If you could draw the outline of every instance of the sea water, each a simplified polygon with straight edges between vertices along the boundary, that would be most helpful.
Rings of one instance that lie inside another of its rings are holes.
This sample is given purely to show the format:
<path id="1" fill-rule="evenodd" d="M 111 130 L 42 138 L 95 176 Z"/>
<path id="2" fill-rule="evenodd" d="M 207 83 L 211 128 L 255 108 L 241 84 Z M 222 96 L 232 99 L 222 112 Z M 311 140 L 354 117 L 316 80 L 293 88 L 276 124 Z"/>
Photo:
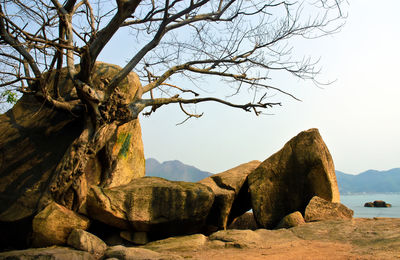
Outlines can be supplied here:
<path id="1" fill-rule="evenodd" d="M 385 193 L 383 194 L 363 194 L 345 195 L 341 195 L 341 203 L 345 205 L 354 211 L 354 217 L 361 218 L 385 217 L 394 218 L 400 218 L 400 193 Z M 372 202 L 376 200 L 382 200 L 392 205 L 392 207 L 388 208 L 374 208 L 364 207 L 365 202 Z"/>

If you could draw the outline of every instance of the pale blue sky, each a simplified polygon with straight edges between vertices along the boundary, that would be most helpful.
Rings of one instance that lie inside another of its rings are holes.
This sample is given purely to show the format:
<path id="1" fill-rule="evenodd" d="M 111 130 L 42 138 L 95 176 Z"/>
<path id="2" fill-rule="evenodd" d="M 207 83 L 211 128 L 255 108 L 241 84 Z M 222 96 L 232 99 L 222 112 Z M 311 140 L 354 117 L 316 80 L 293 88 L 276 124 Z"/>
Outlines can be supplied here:
<path id="1" fill-rule="evenodd" d="M 216 173 L 254 159 L 264 160 L 277 151 L 292 137 L 301 131 L 311 128 L 318 128 L 332 155 L 337 170 L 355 174 L 370 169 L 384 170 L 400 166 L 400 85 L 399 81 L 400 55 L 400 22 L 399 17 L 400 1 L 396 0 L 373 1 L 369 0 L 349 0 L 348 18 L 345 26 L 340 33 L 320 39 L 299 43 L 298 51 L 319 58 L 322 69 L 321 78 L 338 81 L 321 89 L 308 82 L 283 78 L 277 83 L 285 89 L 292 91 L 302 102 L 282 97 L 283 107 L 268 111 L 274 115 L 258 116 L 215 104 L 201 104 L 196 107 L 197 111 L 206 113 L 202 118 L 191 120 L 181 126 L 175 126 L 185 118 L 176 105 L 164 107 L 148 118 L 141 118 L 144 147 L 146 157 L 153 157 L 161 161 L 176 159 L 204 170 Z M 122 65 L 124 60 L 114 51 L 102 56 L 103 60 Z M 123 56 L 129 57 L 129 49 L 123 48 Z M 117 45 L 118 40 L 112 44 Z"/>

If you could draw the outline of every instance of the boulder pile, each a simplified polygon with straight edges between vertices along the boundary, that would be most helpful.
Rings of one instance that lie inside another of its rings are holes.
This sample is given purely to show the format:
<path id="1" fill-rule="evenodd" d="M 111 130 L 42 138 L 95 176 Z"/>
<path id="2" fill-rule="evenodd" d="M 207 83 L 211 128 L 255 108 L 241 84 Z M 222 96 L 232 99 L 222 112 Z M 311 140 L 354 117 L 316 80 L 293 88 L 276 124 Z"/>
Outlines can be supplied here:
<path id="1" fill-rule="evenodd" d="M 68 249 L 70 254 L 82 255 L 82 259 L 98 259 L 102 257 L 115 257 L 122 260 L 132 254 L 154 254 L 154 259 L 177 259 L 173 256 L 159 255 L 149 250 L 160 245 L 155 240 L 167 238 L 172 240 L 171 245 L 177 238 L 168 237 L 193 234 L 192 240 L 201 244 L 208 239 L 204 235 L 212 235 L 212 240 L 219 236 L 218 230 L 225 230 L 230 228 L 247 229 L 279 229 L 295 227 L 310 222 L 325 220 L 351 219 L 354 212 L 341 204 L 332 158 L 317 129 L 312 129 L 302 132 L 292 139 L 279 151 L 263 162 L 252 161 L 218 174 L 213 175 L 196 183 L 170 181 L 156 177 L 142 177 L 131 179 L 128 183 L 115 180 L 107 185 L 94 184 L 89 187 L 85 207 L 77 213 L 53 202 L 48 205 L 25 220 L 24 237 L 26 243 L 23 247 L 68 246 L 77 250 Z M 11 227 L 17 223 L 0 219 L 0 227 Z M 127 166 L 115 169 L 126 175 Z M 53 248 L 54 254 L 64 254 L 61 249 Z M 2 244 L 3 249 L 16 249 L 11 245 Z M 131 250 L 122 245 L 136 246 Z M 252 210 L 253 214 L 247 211 Z"/>

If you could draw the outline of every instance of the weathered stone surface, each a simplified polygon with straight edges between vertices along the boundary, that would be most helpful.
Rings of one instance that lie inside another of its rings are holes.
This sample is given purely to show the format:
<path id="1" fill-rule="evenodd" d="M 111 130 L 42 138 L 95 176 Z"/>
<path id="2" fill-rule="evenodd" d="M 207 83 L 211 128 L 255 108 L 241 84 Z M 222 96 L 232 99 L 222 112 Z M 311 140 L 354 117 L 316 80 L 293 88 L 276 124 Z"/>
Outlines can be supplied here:
<path id="1" fill-rule="evenodd" d="M 305 223 L 305 221 L 302 215 L 299 211 L 297 211 L 295 212 L 290 214 L 284 217 L 279 223 L 276 228 L 277 229 L 284 228 L 288 228 L 295 227 L 299 225 L 301 225 Z"/>
<path id="2" fill-rule="evenodd" d="M 107 248 L 107 246 L 101 239 L 94 235 L 81 229 L 74 229 L 70 234 L 67 241 L 67 244 L 76 249 L 88 252 L 93 255 L 97 258 L 101 258 L 104 254 L 104 253 Z"/>
<path id="3" fill-rule="evenodd" d="M 307 222 L 327 220 L 341 220 L 352 219 L 354 212 L 350 209 L 340 203 L 336 203 L 327 201 L 317 196 L 312 198 L 305 211 L 305 219 Z"/>
<path id="4" fill-rule="evenodd" d="M 87 252 L 82 251 L 74 250 L 70 248 L 60 247 L 51 247 L 47 248 L 42 248 L 12 251 L 0 253 L 0 260 L 42 260 L 93 260 L 97 259 L 94 256 Z"/>
<path id="5" fill-rule="evenodd" d="M 226 229 L 229 224 L 237 217 L 248 211 L 251 207 L 250 195 L 248 191 L 247 176 L 262 162 L 258 161 L 251 161 L 221 173 L 213 175 L 198 182 L 211 188 L 215 195 L 215 200 L 209 216 L 207 220 L 208 225 L 216 226 L 218 228 Z"/>
<path id="6" fill-rule="evenodd" d="M 32 243 L 34 247 L 42 247 L 54 245 L 65 245 L 67 241 L 68 237 L 73 229 L 87 229 L 89 226 L 89 219 L 53 202 L 50 204 L 35 216 L 32 223 L 33 231 L 33 239 Z"/>
<path id="7" fill-rule="evenodd" d="M 257 222 L 260 227 L 274 228 L 284 216 L 293 212 L 298 211 L 303 213 L 308 203 L 312 197 L 316 195 L 330 201 L 336 202 L 340 201 L 339 194 L 333 162 L 330 154 L 317 129 L 311 129 L 302 132 L 292 139 L 279 151 L 266 160 L 248 176 L 249 187 L 250 191 L 253 211 Z"/>
<path id="8" fill-rule="evenodd" d="M 150 260 L 163 259 L 168 260 L 179 259 L 183 259 L 182 257 L 175 255 L 161 254 L 148 249 L 133 247 L 126 247 L 118 245 L 118 246 L 109 247 L 106 251 L 105 254 L 105 259 L 109 259 L 111 258 L 115 259 L 134 260 Z"/>
<path id="9" fill-rule="evenodd" d="M 225 247 L 246 248 L 254 248 L 268 246 L 272 243 L 294 241 L 299 240 L 293 233 L 286 229 L 274 230 L 259 229 L 254 231 L 250 230 L 237 230 L 233 229 L 231 230 L 222 230 L 215 233 L 209 236 L 210 241 L 214 241 L 217 240 L 225 242 Z"/>
<path id="10" fill-rule="evenodd" d="M 124 185 L 130 183 L 133 179 L 143 177 L 145 176 L 145 161 L 142 138 L 139 120 L 134 120 L 118 127 L 117 134 L 109 143 L 105 149 L 108 149 L 113 161 L 115 162 L 115 167 L 108 176 L 105 185 L 105 187 L 109 188 Z"/>
<path id="11" fill-rule="evenodd" d="M 202 247 L 206 244 L 207 240 L 207 237 L 201 234 L 196 234 L 192 235 L 175 237 L 171 237 L 166 239 L 155 241 L 149 243 L 142 247 L 144 248 L 156 251 L 175 251 L 194 250 Z"/>
<path id="12" fill-rule="evenodd" d="M 120 234 L 121 238 L 122 238 L 134 244 L 139 245 L 143 245 L 148 243 L 149 241 L 148 233 L 146 232 L 135 232 L 125 231 L 121 231 Z"/>
<path id="13" fill-rule="evenodd" d="M 20 220 L 34 215 L 37 211 L 38 202 L 40 198 L 46 198 L 45 205 L 50 197 L 46 186 L 51 178 L 55 168 L 71 143 L 81 132 L 83 127 L 81 118 L 76 118 L 73 114 L 57 110 L 45 104 L 31 95 L 24 95 L 13 108 L 0 116 L 0 221 L 9 222 Z M 89 186 L 93 184 L 97 185 L 103 179 L 110 179 L 108 185 L 111 186 L 129 182 L 132 178 L 144 176 L 144 158 L 139 121 L 134 121 L 118 128 L 118 133 L 107 147 L 113 151 L 114 159 L 111 163 L 115 163 L 117 167 L 115 172 L 104 173 L 100 161 L 105 161 L 97 158 L 90 162 L 86 170 L 86 181 Z M 104 89 L 104 82 L 111 79 L 121 68 L 115 65 L 97 62 L 92 84 L 99 89 Z M 131 72 L 122 82 L 118 88 L 121 92 L 126 94 L 127 101 L 133 98 L 140 84 L 138 76 Z M 60 95 L 67 99 L 74 95 L 72 82 L 68 79 L 59 81 Z M 54 73 L 49 79 L 49 92 L 53 93 Z M 66 78 L 66 70 L 62 69 L 61 78 Z M 109 96 L 107 89 L 104 94 Z M 103 174 L 110 178 L 104 178 Z"/>
<path id="14" fill-rule="evenodd" d="M 257 228 L 257 224 L 255 220 L 254 216 L 252 212 L 247 212 L 242 215 L 236 218 L 228 227 L 228 229 L 245 229 L 256 230 Z"/>
<path id="15" fill-rule="evenodd" d="M 167 235 L 186 234 L 194 233 L 200 230 L 204 225 L 207 216 L 214 200 L 214 195 L 209 187 L 198 183 L 175 182 L 156 177 L 145 177 L 137 179 L 133 182 L 127 185 L 108 189 L 93 186 L 88 197 L 88 212 L 90 217 L 112 226 L 127 230 L 132 230 L 136 232 L 154 232 L 161 236 Z"/>

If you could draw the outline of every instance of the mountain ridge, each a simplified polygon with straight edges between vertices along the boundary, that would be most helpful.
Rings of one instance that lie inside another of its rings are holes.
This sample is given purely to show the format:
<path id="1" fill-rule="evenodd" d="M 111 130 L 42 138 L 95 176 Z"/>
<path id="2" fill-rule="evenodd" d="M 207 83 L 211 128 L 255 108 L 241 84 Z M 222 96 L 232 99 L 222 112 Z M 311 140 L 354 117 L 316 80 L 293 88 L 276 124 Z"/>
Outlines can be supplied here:
<path id="1" fill-rule="evenodd" d="M 400 168 L 393 168 L 393 169 L 381 171 L 371 169 L 360 173 L 356 175 L 350 174 L 337 170 L 336 175 L 340 193 L 342 194 L 365 193 L 389 193 L 400 192 Z M 146 176 L 150 176 L 161 177 L 169 180 L 178 181 L 196 182 L 207 177 L 212 175 L 212 173 L 201 170 L 193 166 L 187 165 L 178 160 L 165 161 L 161 163 L 157 160 L 153 158 L 148 158 L 146 161 Z"/>

